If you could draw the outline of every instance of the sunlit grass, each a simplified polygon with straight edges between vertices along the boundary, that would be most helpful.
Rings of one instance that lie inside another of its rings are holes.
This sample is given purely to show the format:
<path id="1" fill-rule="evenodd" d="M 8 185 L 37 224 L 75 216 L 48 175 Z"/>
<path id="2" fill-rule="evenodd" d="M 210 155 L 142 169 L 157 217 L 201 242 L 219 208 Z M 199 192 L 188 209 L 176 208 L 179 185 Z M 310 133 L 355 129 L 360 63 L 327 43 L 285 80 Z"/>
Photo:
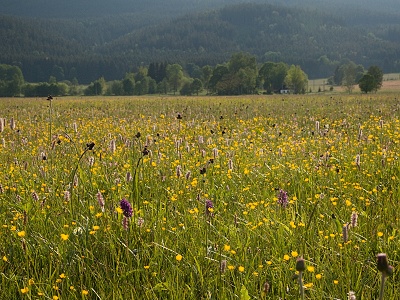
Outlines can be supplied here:
<path id="1" fill-rule="evenodd" d="M 0 211 L 2 243 L 0 247 L 1 299 L 83 299 L 246 299 L 247 293 L 251 299 L 300 299 L 296 261 L 303 256 L 306 266 L 301 278 L 306 299 L 345 299 L 352 290 L 358 299 L 375 299 L 379 297 L 381 276 L 376 266 L 376 254 L 386 252 L 395 272 L 385 283 L 385 299 L 395 299 L 400 288 L 397 282 L 399 235 L 398 198 L 400 125 L 398 112 L 400 105 L 394 94 L 383 95 L 231 97 L 153 98 L 113 98 L 53 99 L 50 120 L 49 102 L 44 99 L 14 99 L 0 101 L 0 115 L 5 121 L 0 137 Z M 119 206 L 122 199 L 128 200 L 133 209 L 131 217 Z M 10 128 L 11 117 L 15 122 L 15 129 Z M 352 224 L 355 215 L 358 222 Z"/>

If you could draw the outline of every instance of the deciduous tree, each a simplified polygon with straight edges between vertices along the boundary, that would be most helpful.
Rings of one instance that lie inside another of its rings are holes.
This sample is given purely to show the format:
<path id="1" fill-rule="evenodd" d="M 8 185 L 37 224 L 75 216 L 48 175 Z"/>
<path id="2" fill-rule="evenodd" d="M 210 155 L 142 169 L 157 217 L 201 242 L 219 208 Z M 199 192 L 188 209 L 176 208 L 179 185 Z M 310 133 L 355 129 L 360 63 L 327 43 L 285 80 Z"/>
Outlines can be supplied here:
<path id="1" fill-rule="evenodd" d="M 24 78 L 21 69 L 18 67 L 9 65 L 1 64 L 0 67 L 0 96 L 18 96 L 21 94 L 21 90 L 24 83 Z"/>
<path id="2" fill-rule="evenodd" d="M 84 94 L 87 95 L 102 95 L 106 90 L 106 83 L 104 77 L 102 77 L 97 80 L 93 82 L 85 89 Z"/>
<path id="3" fill-rule="evenodd" d="M 202 74 L 203 86 L 207 89 L 207 93 L 208 93 L 209 85 L 210 80 L 213 74 L 213 68 L 211 66 L 207 65 L 203 67 L 202 70 L 203 76 Z"/>
<path id="4" fill-rule="evenodd" d="M 368 74 L 363 75 L 362 77 L 359 81 L 359 87 L 362 92 L 367 93 L 373 91 L 374 89 L 375 84 L 373 76 L 367 73 Z"/>
<path id="5" fill-rule="evenodd" d="M 289 69 L 286 76 L 285 81 L 285 83 L 294 94 L 305 93 L 307 89 L 308 83 L 308 78 L 304 71 L 298 66 L 292 65 Z"/>
<path id="6" fill-rule="evenodd" d="M 196 94 L 197 96 L 203 89 L 203 85 L 201 80 L 197 78 L 195 78 L 191 84 L 191 88 L 192 92 Z"/>
<path id="7" fill-rule="evenodd" d="M 259 81 L 263 84 L 263 88 L 269 93 L 282 89 L 284 85 L 287 72 L 289 68 L 288 65 L 282 62 L 277 63 L 271 62 L 265 62 L 262 66 L 259 72 Z"/>
<path id="8" fill-rule="evenodd" d="M 183 72 L 182 67 L 178 64 L 171 64 L 173 65 L 168 65 L 167 70 L 166 69 L 167 73 L 168 82 L 174 93 L 175 94 L 178 90 L 179 89 L 182 82 L 183 76 Z"/>
<path id="9" fill-rule="evenodd" d="M 124 95 L 132 95 L 134 94 L 135 84 L 134 74 L 132 73 L 127 73 L 125 76 L 125 77 L 122 82 L 123 89 L 124 93 Z"/>
<path id="10" fill-rule="evenodd" d="M 370 66 L 368 70 L 368 74 L 369 74 L 373 77 L 374 81 L 373 91 L 377 92 L 382 86 L 383 80 L 383 73 L 381 69 L 377 66 Z"/>

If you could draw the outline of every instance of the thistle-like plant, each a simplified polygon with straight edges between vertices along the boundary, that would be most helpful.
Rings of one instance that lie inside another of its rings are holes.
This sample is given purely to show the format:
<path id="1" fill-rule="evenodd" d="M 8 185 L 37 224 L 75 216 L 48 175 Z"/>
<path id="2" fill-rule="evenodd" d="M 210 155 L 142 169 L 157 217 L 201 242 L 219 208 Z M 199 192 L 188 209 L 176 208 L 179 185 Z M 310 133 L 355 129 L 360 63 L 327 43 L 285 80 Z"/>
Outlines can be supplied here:
<path id="1" fill-rule="evenodd" d="M 393 273 L 394 268 L 393 267 L 389 265 L 388 261 L 387 256 L 385 253 L 381 253 L 377 255 L 377 267 L 378 269 L 381 273 L 381 285 L 380 289 L 379 300 L 383 300 L 384 294 L 384 288 L 385 282 L 387 277 L 391 276 Z"/>

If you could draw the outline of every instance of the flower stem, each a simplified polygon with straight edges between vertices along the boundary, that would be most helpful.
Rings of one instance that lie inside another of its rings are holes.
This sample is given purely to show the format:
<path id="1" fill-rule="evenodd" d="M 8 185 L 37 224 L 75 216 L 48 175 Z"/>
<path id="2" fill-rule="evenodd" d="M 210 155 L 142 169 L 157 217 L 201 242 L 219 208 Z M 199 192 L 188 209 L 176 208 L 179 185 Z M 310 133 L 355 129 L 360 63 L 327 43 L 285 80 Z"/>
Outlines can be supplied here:
<path id="1" fill-rule="evenodd" d="M 381 284 L 380 291 L 379 300 L 383 300 L 384 292 L 384 288 L 386 277 L 386 275 L 383 271 L 382 273 L 381 280 Z"/>
<path id="2" fill-rule="evenodd" d="M 306 299 L 304 297 L 304 285 L 303 287 L 302 273 L 304 272 L 300 271 L 299 274 L 298 281 L 299 285 L 300 293 L 301 300 L 302 300 Z"/>

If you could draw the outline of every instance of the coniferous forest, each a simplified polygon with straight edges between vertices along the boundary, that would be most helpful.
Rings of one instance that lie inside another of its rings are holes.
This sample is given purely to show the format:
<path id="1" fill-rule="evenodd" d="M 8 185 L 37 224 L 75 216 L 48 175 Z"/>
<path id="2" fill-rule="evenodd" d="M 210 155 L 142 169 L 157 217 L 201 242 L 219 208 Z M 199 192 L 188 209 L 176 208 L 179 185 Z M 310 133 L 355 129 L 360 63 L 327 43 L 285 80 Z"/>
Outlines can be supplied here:
<path id="1" fill-rule="evenodd" d="M 101 77 L 108 81 L 124 78 L 126 73 L 137 72 L 141 67 L 156 63 L 180 64 L 185 70 L 189 63 L 201 68 L 208 65 L 214 67 L 229 60 L 234 53 L 245 52 L 255 56 L 259 64 L 267 62 L 283 62 L 300 66 L 310 78 L 330 77 L 337 67 L 350 61 L 365 66 L 377 65 L 385 72 L 398 72 L 400 68 L 400 30 L 398 9 L 391 10 L 383 4 L 380 11 L 355 6 L 350 9 L 340 6 L 335 7 L 313 5 L 313 1 L 306 1 L 302 8 L 294 7 L 290 1 L 284 1 L 286 5 L 216 1 L 214 7 L 196 2 L 170 1 L 170 5 L 162 6 L 158 0 L 151 1 L 145 6 L 136 1 L 120 0 L 107 6 L 105 1 L 96 6 L 90 0 L 80 6 L 74 2 L 64 9 L 56 9 L 56 1 L 39 1 L 35 7 L 33 1 L 23 5 L 17 1 L 2 0 L 5 9 L 0 18 L 0 39 L 5 42 L 0 43 L 0 63 L 20 67 L 27 82 L 48 82 L 50 76 L 58 81 L 67 80 L 87 84 Z M 42 8 L 47 7 L 49 15 Z M 355 5 L 363 1 L 353 1 Z"/>

